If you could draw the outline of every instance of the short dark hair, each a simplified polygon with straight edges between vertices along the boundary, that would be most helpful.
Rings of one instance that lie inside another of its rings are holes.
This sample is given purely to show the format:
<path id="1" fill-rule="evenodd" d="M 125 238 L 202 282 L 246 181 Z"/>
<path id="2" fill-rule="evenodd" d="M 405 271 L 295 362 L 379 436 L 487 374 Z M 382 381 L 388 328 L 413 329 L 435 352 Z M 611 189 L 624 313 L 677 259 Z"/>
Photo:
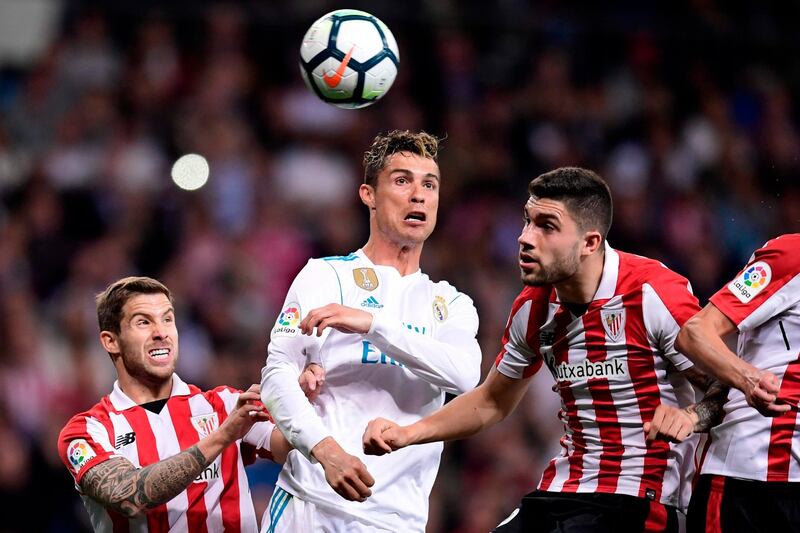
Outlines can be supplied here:
<path id="1" fill-rule="evenodd" d="M 563 202 L 576 221 L 582 231 L 595 230 L 599 231 L 605 240 L 612 222 L 613 212 L 613 205 L 610 190 L 606 182 L 596 173 L 590 170 L 577 167 L 563 167 L 548 172 L 541 175 L 531 181 L 528 188 L 530 196 L 538 198 L 546 198 Z"/>
<path id="2" fill-rule="evenodd" d="M 431 159 L 437 163 L 439 146 L 441 139 L 424 131 L 416 132 L 405 130 L 394 130 L 387 133 L 380 133 L 375 137 L 371 146 L 365 153 L 363 158 L 364 172 L 364 183 L 376 187 L 378 174 L 385 168 L 388 158 L 392 155 L 399 152 L 407 152 Z"/>
<path id="3" fill-rule="evenodd" d="M 125 304 L 133 297 L 140 294 L 152 294 L 163 293 L 173 304 L 173 299 L 170 291 L 165 285 L 154 279 L 147 277 L 125 277 L 111 284 L 102 292 L 95 297 L 96 303 L 98 322 L 101 331 L 110 331 L 119 335 L 121 330 L 122 310 Z"/>

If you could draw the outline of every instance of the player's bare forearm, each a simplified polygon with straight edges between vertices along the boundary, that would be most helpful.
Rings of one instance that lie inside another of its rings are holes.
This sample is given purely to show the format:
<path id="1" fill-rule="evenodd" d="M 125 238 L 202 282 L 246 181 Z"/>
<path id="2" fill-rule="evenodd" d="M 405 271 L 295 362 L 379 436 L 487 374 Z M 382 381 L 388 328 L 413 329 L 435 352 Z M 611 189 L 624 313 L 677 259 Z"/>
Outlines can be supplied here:
<path id="1" fill-rule="evenodd" d="M 729 387 L 723 384 L 718 381 L 714 381 L 707 390 L 702 400 L 696 404 L 685 408 L 688 414 L 696 416 L 695 422 L 694 431 L 702 433 L 708 432 L 711 428 L 720 422 L 723 414 L 723 407 L 729 391 Z"/>
<path id="2" fill-rule="evenodd" d="M 508 416 L 518 404 L 527 389 L 529 379 L 514 379 L 504 376 L 493 367 L 485 381 L 475 389 L 459 396 L 434 413 L 411 425 L 408 429 L 413 442 L 418 444 L 437 441 L 461 439 L 475 434 L 499 422 Z"/>
<path id="3" fill-rule="evenodd" d="M 86 473 L 80 484 L 83 492 L 103 505 L 127 517 L 133 517 L 170 500 L 183 491 L 204 469 L 210 463 L 196 445 L 176 455 L 140 469 L 125 459 L 117 458 L 109 460 L 94 467 Z"/>
<path id="4" fill-rule="evenodd" d="M 750 365 L 743 361 L 727 347 L 722 337 L 736 330 L 734 324 L 712 304 L 708 304 L 702 311 L 687 321 L 680 331 L 676 340 L 676 348 L 688 357 L 705 371 L 713 375 L 723 384 L 744 390 L 749 377 L 755 370 Z"/>

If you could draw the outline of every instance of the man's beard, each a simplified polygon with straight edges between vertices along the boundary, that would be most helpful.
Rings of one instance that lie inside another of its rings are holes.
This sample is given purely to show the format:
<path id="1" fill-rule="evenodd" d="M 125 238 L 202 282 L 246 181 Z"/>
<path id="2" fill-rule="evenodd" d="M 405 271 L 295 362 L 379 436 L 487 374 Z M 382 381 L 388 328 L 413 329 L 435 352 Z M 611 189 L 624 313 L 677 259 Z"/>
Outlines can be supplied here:
<path id="1" fill-rule="evenodd" d="M 522 282 L 526 285 L 536 287 L 555 284 L 567 280 L 576 274 L 579 268 L 580 264 L 576 246 L 571 253 L 554 259 L 553 263 L 546 267 L 541 263 L 539 263 L 540 269 L 538 273 L 534 274 L 530 274 L 522 273 Z"/>

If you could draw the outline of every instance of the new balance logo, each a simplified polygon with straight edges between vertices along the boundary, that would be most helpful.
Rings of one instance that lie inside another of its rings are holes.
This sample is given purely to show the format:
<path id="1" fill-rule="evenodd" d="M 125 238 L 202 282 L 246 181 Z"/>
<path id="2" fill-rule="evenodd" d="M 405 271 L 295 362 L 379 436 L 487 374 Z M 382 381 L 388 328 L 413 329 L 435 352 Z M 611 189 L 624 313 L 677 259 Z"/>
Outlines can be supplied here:
<path id="1" fill-rule="evenodd" d="M 119 449 L 134 442 L 136 437 L 134 432 L 131 432 L 119 435 L 118 435 L 115 442 L 115 449 Z"/>
<path id="2" fill-rule="evenodd" d="M 364 300 L 361 304 L 362 307 L 379 309 L 384 307 L 384 305 L 378 302 L 378 300 L 374 296 L 370 296 Z"/>
<path id="3" fill-rule="evenodd" d="M 627 364 L 621 359 L 617 358 L 609 361 L 599 361 L 593 363 L 587 360 L 573 364 L 562 363 L 555 368 L 556 379 L 559 381 L 567 381 L 588 378 L 607 378 L 628 375 Z"/>

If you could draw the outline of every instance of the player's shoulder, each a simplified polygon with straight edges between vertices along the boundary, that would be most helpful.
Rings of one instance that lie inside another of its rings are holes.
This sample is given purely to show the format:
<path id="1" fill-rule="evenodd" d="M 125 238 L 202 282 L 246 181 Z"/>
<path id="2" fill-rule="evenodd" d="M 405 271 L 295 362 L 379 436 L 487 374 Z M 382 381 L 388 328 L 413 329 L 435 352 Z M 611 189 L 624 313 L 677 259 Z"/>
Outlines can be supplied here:
<path id="1" fill-rule="evenodd" d="M 110 418 L 110 403 L 106 397 L 102 399 L 89 409 L 74 415 L 66 422 L 59 434 L 58 440 L 72 439 L 76 434 L 83 434 L 87 432 L 87 425 L 89 420 L 94 420 L 102 423 Z"/>
<path id="2" fill-rule="evenodd" d="M 426 282 L 430 284 L 431 289 L 435 294 L 439 295 L 448 301 L 448 302 L 457 298 L 469 298 L 466 294 L 458 290 L 459 289 L 446 280 L 432 281 L 426 274 L 422 274 L 422 279 Z"/>
<path id="3" fill-rule="evenodd" d="M 190 395 L 201 394 L 213 404 L 213 399 L 219 398 L 223 400 L 232 400 L 239 397 L 237 396 L 243 392 L 235 387 L 233 387 L 226 385 L 220 385 L 204 391 L 194 386 L 190 386 Z"/>
<path id="4" fill-rule="evenodd" d="M 354 252 L 347 255 L 326 256 L 309 259 L 302 272 L 316 276 L 329 276 L 335 273 L 338 275 L 342 272 L 355 269 L 364 266 L 364 259 L 358 254 Z"/>
<path id="5" fill-rule="evenodd" d="M 770 259 L 785 262 L 796 265 L 800 265 L 800 256 L 797 252 L 800 248 L 800 233 L 781 235 L 768 241 L 760 248 L 755 252 L 748 263 L 752 263 L 754 260 L 761 259 L 765 260 Z"/>
<path id="6" fill-rule="evenodd" d="M 688 284 L 688 279 L 676 272 L 658 260 L 630 253 L 618 251 L 620 258 L 620 285 L 624 283 L 631 286 L 640 286 L 646 284 L 653 286 L 658 286 L 666 284 L 672 284 L 676 282 L 683 284 Z"/>
<path id="7" fill-rule="evenodd" d="M 517 297 L 513 300 L 510 316 L 514 315 L 530 301 L 530 307 L 543 308 L 555 300 L 555 293 L 553 285 L 532 286 L 524 285 Z"/>

